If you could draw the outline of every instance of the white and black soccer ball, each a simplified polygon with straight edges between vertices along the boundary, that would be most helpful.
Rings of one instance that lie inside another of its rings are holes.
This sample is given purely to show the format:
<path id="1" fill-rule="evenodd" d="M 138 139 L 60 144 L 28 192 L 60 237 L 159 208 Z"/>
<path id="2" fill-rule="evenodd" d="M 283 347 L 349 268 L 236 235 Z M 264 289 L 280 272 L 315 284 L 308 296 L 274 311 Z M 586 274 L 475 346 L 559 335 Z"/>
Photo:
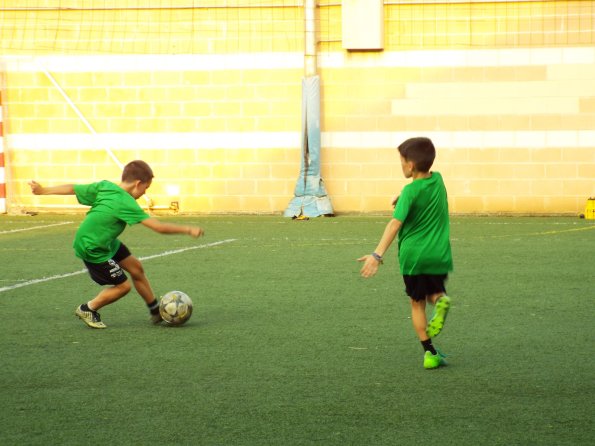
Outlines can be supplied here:
<path id="1" fill-rule="evenodd" d="M 188 321 L 192 315 L 193 307 L 192 301 L 188 295 L 180 291 L 170 291 L 164 295 L 161 299 L 159 307 L 160 315 L 165 322 L 171 325 L 181 325 Z"/>

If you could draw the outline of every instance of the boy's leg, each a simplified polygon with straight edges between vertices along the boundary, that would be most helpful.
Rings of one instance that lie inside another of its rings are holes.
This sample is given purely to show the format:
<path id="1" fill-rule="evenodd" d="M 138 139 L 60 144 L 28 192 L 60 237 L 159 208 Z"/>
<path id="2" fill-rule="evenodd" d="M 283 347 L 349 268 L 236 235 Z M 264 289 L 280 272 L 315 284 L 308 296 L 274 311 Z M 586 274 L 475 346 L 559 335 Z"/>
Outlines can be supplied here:
<path id="1" fill-rule="evenodd" d="M 102 322 L 99 314 L 97 311 L 103 307 L 119 299 L 125 295 L 131 290 L 130 282 L 126 281 L 122 283 L 102 290 L 97 296 L 87 303 L 76 308 L 75 313 L 82 321 L 90 327 L 99 329 L 106 328 L 106 325 Z"/>
<path id="2" fill-rule="evenodd" d="M 435 305 L 433 316 L 427 325 L 426 330 L 427 335 L 431 338 L 437 336 L 442 331 L 450 306 L 450 298 L 442 292 L 428 296 L 428 300 Z"/>
<path id="3" fill-rule="evenodd" d="M 443 359 L 443 355 L 438 352 L 432 344 L 431 338 L 427 332 L 426 303 L 429 297 L 428 290 L 435 286 L 431 277 L 422 275 L 402 275 L 406 286 L 406 292 L 410 299 L 412 314 L 412 321 L 414 329 L 424 349 L 424 359 L 423 364 L 425 369 L 433 369 L 447 364 Z M 434 301 L 430 300 L 431 304 Z"/>
<path id="4" fill-rule="evenodd" d="M 136 258 L 132 254 L 119 262 L 120 266 L 130 274 L 135 288 L 147 305 L 151 314 L 151 318 L 152 322 L 157 323 L 161 322 L 161 317 L 159 313 L 159 303 L 155 296 L 147 277 L 146 276 L 141 262 Z"/>
<path id="5" fill-rule="evenodd" d="M 131 289 L 130 281 L 126 281 L 122 283 L 108 288 L 104 288 L 97 296 L 87 303 L 88 307 L 93 311 L 97 311 L 103 307 L 112 303 L 118 300 L 122 297 L 126 295 Z"/>
<path id="6" fill-rule="evenodd" d="M 426 316 L 426 301 L 424 300 L 417 301 L 411 298 L 410 300 L 411 304 L 412 323 L 415 331 L 420 341 L 424 342 L 423 341 L 428 339 L 426 332 L 427 321 Z"/>
<path id="7" fill-rule="evenodd" d="M 84 262 L 93 281 L 102 286 L 109 286 L 109 288 L 105 288 L 94 298 L 90 301 L 77 307 L 74 314 L 81 319 L 88 326 L 94 328 L 107 328 L 101 320 L 98 310 L 107 305 L 119 299 L 128 293 L 131 289 L 131 285 L 126 276 L 115 260 L 111 259 L 107 261 L 97 264 L 84 261 Z"/>
<path id="8" fill-rule="evenodd" d="M 148 280 L 145 274 L 144 269 L 140 261 L 135 257 L 131 255 L 119 262 L 120 266 L 129 273 L 134 285 L 135 289 L 147 304 L 151 303 L 155 300 L 155 296 Z"/>
<path id="9" fill-rule="evenodd" d="M 426 316 L 426 300 L 424 299 L 417 301 L 411 298 L 412 316 L 412 320 L 415 331 L 424 349 L 424 360 L 423 364 L 425 369 L 433 369 L 446 364 L 441 354 L 434 347 L 431 339 L 426 332 L 427 321 Z"/>

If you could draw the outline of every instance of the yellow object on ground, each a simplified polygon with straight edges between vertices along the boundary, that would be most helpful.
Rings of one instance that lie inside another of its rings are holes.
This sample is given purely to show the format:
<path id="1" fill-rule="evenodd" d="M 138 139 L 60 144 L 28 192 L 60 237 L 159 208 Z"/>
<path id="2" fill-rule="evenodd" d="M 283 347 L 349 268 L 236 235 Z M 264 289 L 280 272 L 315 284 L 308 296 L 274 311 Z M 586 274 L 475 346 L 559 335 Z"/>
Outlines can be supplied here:
<path id="1" fill-rule="evenodd" d="M 595 197 L 588 198 L 585 208 L 584 217 L 586 219 L 588 219 L 595 220 Z"/>

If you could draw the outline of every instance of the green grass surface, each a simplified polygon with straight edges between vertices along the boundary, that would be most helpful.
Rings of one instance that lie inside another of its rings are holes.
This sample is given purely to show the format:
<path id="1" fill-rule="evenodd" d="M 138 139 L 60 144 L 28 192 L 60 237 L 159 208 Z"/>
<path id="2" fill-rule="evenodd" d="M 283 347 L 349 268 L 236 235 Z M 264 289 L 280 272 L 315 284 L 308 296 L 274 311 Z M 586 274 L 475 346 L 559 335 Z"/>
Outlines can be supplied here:
<path id="1" fill-rule="evenodd" d="M 229 239 L 235 241 L 148 260 L 143 264 L 157 294 L 180 288 L 194 300 L 194 314 L 188 324 L 179 328 L 149 325 L 146 307 L 135 291 L 100 312 L 108 330 L 90 330 L 72 314 L 77 305 L 92 298 L 99 289 L 85 273 L 12 288 L 18 284 L 82 270 L 82 263 L 72 255 L 71 243 L 80 216 L 38 216 L 32 217 L 0 217 L 0 356 L 0 445 L 68 445 L 72 444 L 151 445 L 572 445 L 590 444 L 594 433 L 594 362 L 595 224 L 574 218 L 452 218 L 452 240 L 455 268 L 447 286 L 454 303 L 443 332 L 434 342 L 449 355 L 449 367 L 428 371 L 422 369 L 422 350 L 411 327 L 410 312 L 393 245 L 377 277 L 366 280 L 359 277 L 356 258 L 373 250 L 389 217 L 345 216 L 299 222 L 277 217 L 163 217 L 168 220 L 198 223 L 207 230 L 205 239 L 158 235 L 139 225 L 127 230 L 122 239 L 138 257 Z"/>

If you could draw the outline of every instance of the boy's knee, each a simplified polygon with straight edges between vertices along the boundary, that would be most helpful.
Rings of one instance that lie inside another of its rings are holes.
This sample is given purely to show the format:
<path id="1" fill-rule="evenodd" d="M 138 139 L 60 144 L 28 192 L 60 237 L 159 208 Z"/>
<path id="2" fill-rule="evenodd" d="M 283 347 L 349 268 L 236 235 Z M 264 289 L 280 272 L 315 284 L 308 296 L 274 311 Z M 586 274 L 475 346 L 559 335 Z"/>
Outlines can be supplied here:
<path id="1" fill-rule="evenodd" d="M 123 265 L 124 269 L 128 272 L 133 280 L 137 280 L 142 279 L 145 275 L 145 271 L 143 265 L 138 261 L 134 262 L 132 262 L 129 264 Z"/>
<path id="2" fill-rule="evenodd" d="M 132 287 L 129 280 L 126 280 L 126 281 L 118 285 L 116 285 L 116 288 L 120 290 L 121 296 L 123 296 L 127 294 L 131 291 Z"/>
<path id="3" fill-rule="evenodd" d="M 142 280 L 145 276 L 145 272 L 143 267 L 141 266 L 140 266 L 129 272 L 133 280 Z"/>

